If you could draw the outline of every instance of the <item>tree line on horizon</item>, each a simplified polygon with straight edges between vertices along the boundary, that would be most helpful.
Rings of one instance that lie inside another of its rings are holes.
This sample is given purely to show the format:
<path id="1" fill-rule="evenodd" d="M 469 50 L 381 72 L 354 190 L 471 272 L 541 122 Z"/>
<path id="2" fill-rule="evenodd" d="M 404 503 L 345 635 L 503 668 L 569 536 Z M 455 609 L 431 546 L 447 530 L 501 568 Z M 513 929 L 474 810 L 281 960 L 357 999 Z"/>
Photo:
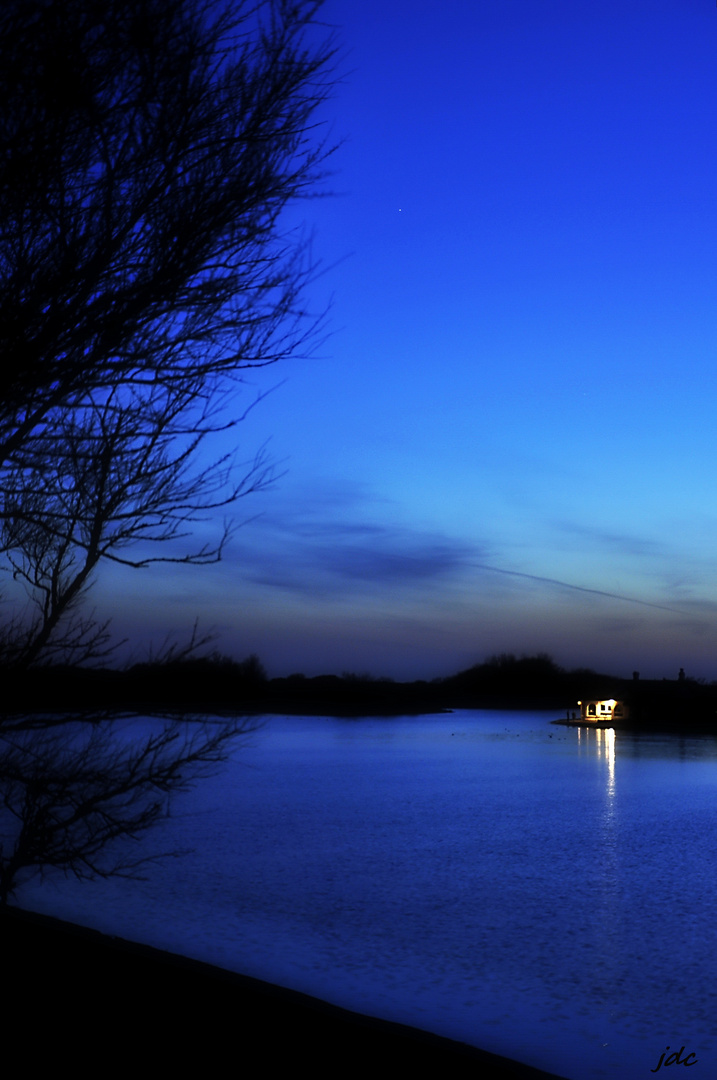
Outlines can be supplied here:
<path id="1" fill-rule="evenodd" d="M 450 676 L 399 681 L 385 676 L 375 677 L 365 671 L 309 676 L 299 672 L 271 679 L 256 653 L 238 661 L 215 650 L 199 655 L 180 650 L 168 653 L 120 668 L 58 666 L 45 668 L 40 681 L 31 673 L 6 674 L 6 692 L 22 704 L 32 699 L 38 707 L 47 707 L 50 702 L 124 706 L 150 704 L 194 709 L 212 705 L 235 708 L 245 705 L 258 706 L 267 701 L 283 699 L 284 703 L 320 700 L 349 704 L 375 700 L 402 702 L 411 697 L 423 705 L 467 701 L 570 707 L 581 697 L 608 696 L 625 681 L 587 668 L 564 670 L 546 653 L 518 656 L 511 654 L 498 654 Z"/>

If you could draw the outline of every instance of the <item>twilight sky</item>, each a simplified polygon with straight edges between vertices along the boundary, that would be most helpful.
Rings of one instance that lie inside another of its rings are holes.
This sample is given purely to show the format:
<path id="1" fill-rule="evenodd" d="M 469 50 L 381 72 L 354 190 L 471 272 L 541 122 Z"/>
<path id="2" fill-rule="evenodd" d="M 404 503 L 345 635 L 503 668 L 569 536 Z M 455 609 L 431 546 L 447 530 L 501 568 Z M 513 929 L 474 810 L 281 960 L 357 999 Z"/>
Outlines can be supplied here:
<path id="1" fill-rule="evenodd" d="M 333 297 L 329 338 L 316 357 L 250 375 L 245 400 L 276 386 L 238 430 L 240 456 L 250 457 L 263 442 L 285 473 L 273 488 L 238 504 L 239 528 L 221 565 L 200 570 L 170 565 L 141 572 L 104 570 L 92 594 L 98 612 L 113 611 L 115 629 L 138 641 L 188 631 L 195 617 L 218 632 L 217 648 L 239 658 L 257 651 L 271 675 L 352 671 L 407 678 L 447 675 L 497 652 L 550 652 L 560 664 L 653 675 L 717 677 L 717 11 L 708 0 L 329 0 L 323 18 L 338 29 L 346 75 L 323 114 L 343 144 L 332 160 L 331 198 L 303 203 L 286 221 L 316 229 L 315 252 L 325 269 L 308 297 L 318 311 Z"/>

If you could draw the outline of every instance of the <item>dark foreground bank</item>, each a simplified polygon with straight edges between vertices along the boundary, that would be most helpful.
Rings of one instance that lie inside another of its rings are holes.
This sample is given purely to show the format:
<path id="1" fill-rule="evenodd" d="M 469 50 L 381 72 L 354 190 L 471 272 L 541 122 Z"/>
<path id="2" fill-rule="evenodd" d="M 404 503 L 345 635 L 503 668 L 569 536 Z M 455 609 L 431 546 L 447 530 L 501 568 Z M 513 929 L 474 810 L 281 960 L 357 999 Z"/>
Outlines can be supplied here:
<path id="1" fill-rule="evenodd" d="M 204 1076 L 255 1074 L 276 1069 L 289 1076 L 307 1066 L 313 1077 L 336 1077 L 346 1071 L 439 1070 L 452 1078 L 477 1077 L 536 1080 L 554 1075 L 416 1029 L 360 1016 L 310 997 L 208 965 L 22 911 L 8 908 L 0 917 L 0 942 L 5 992 L 3 1029 L 34 1069 L 66 1063 L 75 1077 L 115 1075 L 124 1068 L 162 1076 L 172 1069 L 201 1069 Z"/>

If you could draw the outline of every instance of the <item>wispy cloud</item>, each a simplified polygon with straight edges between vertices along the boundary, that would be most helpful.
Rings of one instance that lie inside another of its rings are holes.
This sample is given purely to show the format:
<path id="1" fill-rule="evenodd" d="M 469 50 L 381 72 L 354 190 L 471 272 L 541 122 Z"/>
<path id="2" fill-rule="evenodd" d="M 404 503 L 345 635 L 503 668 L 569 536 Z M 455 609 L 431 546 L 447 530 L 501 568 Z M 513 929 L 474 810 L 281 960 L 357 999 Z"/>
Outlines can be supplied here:
<path id="1" fill-rule="evenodd" d="M 267 515 L 252 525 L 251 535 L 246 533 L 246 543 L 234 543 L 235 555 L 245 578 L 262 585 L 310 594 L 354 593 L 358 587 L 381 590 L 389 586 L 409 588 L 413 585 L 429 586 L 467 568 L 473 559 L 490 555 L 487 548 L 428 529 L 396 522 L 378 521 L 378 514 L 392 507 L 379 506 L 368 489 L 355 488 L 347 491 L 322 490 L 302 500 L 286 501 L 282 513 Z"/>
<path id="2" fill-rule="evenodd" d="M 265 585 L 308 592 L 337 592 L 355 589 L 358 583 L 381 589 L 390 585 L 407 586 L 417 583 L 428 584 L 465 568 L 479 551 L 462 542 L 419 530 L 386 526 L 369 525 L 356 528 L 345 524 L 323 522 L 310 536 L 299 531 L 288 544 L 289 536 L 266 536 L 266 545 L 249 548 L 240 555 L 244 573 L 252 580 Z"/>
<path id="3" fill-rule="evenodd" d="M 629 592 L 608 589 L 505 565 L 498 546 L 479 538 L 472 542 L 434 530 L 389 520 L 398 510 L 389 500 L 374 497 L 368 486 L 335 484 L 284 500 L 280 511 L 253 523 L 248 543 L 235 552 L 244 578 L 260 585 L 316 597 L 348 598 L 363 593 L 404 590 L 442 588 L 463 583 L 467 594 L 486 599 L 487 579 L 532 583 L 554 590 L 602 598 L 666 613 L 698 624 L 710 617 L 705 607 L 695 608 L 687 598 L 644 599 Z M 675 554 L 666 543 L 637 536 L 563 521 L 557 524 L 563 532 L 620 553 L 655 563 L 658 578 L 673 564 Z M 474 572 L 479 571 L 486 585 L 477 585 Z"/>
<path id="4" fill-rule="evenodd" d="M 482 570 L 511 577 L 524 579 L 577 592 L 613 599 L 628 603 L 635 604 L 680 615 L 686 613 L 670 606 L 659 604 L 622 594 L 575 584 L 563 580 L 530 573 L 512 570 L 482 563 L 473 564 Z"/>
<path id="5" fill-rule="evenodd" d="M 387 532 L 384 536 L 375 536 L 373 542 L 365 545 L 345 544 L 331 548 L 317 549 L 317 554 L 322 564 L 332 572 L 344 578 L 368 581 L 378 585 L 427 581 L 444 576 L 458 569 L 463 569 L 473 551 L 464 545 L 444 538 L 440 540 L 424 535 L 405 532 L 399 534 Z"/>
<path id="6" fill-rule="evenodd" d="M 553 521 L 553 525 L 559 532 L 580 538 L 592 547 L 610 551 L 614 554 L 637 557 L 641 559 L 663 556 L 667 557 L 670 553 L 669 545 L 661 541 L 627 532 L 607 529 L 590 523 L 562 520 Z"/>

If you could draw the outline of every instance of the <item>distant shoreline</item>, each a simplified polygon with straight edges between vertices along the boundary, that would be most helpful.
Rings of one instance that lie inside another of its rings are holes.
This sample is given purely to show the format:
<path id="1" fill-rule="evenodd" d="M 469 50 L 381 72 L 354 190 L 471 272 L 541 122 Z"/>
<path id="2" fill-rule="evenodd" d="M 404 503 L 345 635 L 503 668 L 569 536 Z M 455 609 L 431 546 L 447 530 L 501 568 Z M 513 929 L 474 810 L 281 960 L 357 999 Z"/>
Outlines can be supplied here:
<path id="1" fill-rule="evenodd" d="M 579 701 L 611 699 L 625 703 L 624 718 L 610 725 L 621 730 L 699 731 L 717 734 L 717 685 L 689 678 L 681 668 L 677 679 L 640 679 L 637 671 L 630 680 L 603 674 L 588 669 L 562 670 L 548 656 L 520 657 L 504 654 L 449 677 L 405 682 L 362 674 L 305 676 L 301 673 L 269 679 L 256 656 L 242 663 L 215 656 L 139 664 L 127 669 L 100 668 L 46 667 L 38 671 L 8 670 L 3 672 L 3 708 L 7 715 L 83 715 L 87 718 L 109 712 L 175 716 L 228 716 L 287 715 L 326 716 L 350 718 L 448 714 L 456 710 L 551 711 L 557 719 L 579 709 Z"/>

